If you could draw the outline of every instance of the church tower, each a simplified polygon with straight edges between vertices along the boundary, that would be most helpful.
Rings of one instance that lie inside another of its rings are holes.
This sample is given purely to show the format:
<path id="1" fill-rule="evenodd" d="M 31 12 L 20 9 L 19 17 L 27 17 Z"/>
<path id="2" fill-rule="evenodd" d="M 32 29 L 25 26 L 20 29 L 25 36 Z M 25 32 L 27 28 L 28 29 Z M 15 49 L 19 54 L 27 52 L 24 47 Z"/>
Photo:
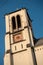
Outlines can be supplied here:
<path id="1" fill-rule="evenodd" d="M 32 31 L 31 20 L 28 14 L 26 9 L 24 8 L 21 9 L 16 11 L 15 11 L 5 15 L 6 27 L 5 41 L 5 50 L 4 61 L 4 65 L 34 65 L 34 58 L 33 54 L 32 47 L 34 47 L 33 37 L 32 33 L 33 35 Z"/>

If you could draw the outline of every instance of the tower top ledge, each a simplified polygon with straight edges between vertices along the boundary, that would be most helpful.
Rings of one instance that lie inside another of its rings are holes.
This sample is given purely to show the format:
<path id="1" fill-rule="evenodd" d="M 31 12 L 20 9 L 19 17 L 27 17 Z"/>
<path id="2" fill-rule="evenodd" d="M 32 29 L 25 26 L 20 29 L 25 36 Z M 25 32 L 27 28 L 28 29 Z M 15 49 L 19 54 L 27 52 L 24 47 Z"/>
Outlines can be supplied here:
<path id="1" fill-rule="evenodd" d="M 8 13 L 6 13 L 5 16 L 11 14 L 22 10 L 26 10 L 27 12 L 27 9 L 26 8 L 22 8 L 20 9 L 16 9 L 18 10 Z"/>

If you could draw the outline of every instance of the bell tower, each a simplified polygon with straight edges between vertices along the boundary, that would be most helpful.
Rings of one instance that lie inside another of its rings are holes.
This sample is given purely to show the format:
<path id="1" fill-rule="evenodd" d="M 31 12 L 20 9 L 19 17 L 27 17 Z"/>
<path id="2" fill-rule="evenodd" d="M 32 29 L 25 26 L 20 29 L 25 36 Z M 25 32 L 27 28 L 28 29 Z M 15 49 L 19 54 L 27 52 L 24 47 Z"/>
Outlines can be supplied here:
<path id="1" fill-rule="evenodd" d="M 16 11 L 15 11 L 11 13 L 5 15 L 6 27 L 5 41 L 5 52 L 4 61 L 4 65 L 34 65 L 34 61 L 32 48 L 30 47 L 34 47 L 33 37 L 32 33 L 33 35 L 32 31 L 31 20 L 28 14 L 26 9 L 24 8 L 21 9 Z"/>

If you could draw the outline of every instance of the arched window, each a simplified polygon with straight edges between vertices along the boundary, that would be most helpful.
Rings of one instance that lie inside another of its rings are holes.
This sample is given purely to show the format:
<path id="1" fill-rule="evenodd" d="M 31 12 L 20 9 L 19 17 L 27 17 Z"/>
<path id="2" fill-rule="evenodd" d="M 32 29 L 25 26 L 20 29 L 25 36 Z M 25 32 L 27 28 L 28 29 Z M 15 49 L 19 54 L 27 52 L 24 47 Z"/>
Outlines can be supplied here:
<path id="1" fill-rule="evenodd" d="M 17 15 L 17 22 L 18 28 L 21 28 L 21 20 L 19 15 Z"/>
<path id="2" fill-rule="evenodd" d="M 16 23 L 14 15 L 12 18 L 12 25 L 13 29 L 16 29 Z"/>

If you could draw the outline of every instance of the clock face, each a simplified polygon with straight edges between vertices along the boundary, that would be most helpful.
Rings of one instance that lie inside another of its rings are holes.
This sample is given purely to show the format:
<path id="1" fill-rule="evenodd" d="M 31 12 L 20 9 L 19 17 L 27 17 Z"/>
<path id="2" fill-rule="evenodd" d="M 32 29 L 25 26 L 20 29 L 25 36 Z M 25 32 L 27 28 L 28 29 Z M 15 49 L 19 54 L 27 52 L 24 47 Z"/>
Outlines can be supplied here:
<path id="1" fill-rule="evenodd" d="M 13 35 L 13 39 L 15 43 L 16 42 L 23 40 L 23 36 L 22 33 L 17 33 L 19 34 Z"/>

